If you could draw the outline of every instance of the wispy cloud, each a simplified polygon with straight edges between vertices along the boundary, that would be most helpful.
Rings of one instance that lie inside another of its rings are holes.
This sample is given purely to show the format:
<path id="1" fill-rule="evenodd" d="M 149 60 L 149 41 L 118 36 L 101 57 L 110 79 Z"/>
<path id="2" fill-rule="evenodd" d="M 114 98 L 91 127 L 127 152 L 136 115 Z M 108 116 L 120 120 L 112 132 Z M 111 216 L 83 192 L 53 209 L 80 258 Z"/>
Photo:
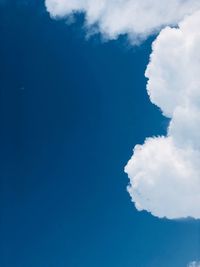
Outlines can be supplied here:
<path id="1" fill-rule="evenodd" d="M 200 262 L 192 261 L 194 262 L 189 263 L 187 267 L 200 267 Z"/>

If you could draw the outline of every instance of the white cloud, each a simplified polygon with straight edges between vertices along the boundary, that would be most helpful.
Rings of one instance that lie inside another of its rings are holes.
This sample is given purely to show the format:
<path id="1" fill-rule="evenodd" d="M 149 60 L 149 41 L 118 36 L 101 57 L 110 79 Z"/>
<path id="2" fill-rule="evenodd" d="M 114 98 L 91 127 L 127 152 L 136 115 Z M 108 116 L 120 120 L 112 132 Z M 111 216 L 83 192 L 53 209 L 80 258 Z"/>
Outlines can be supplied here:
<path id="1" fill-rule="evenodd" d="M 136 146 L 132 157 L 125 168 L 131 181 L 128 190 L 137 209 L 147 211 L 161 218 L 166 217 L 171 219 L 187 217 L 200 218 L 200 91 L 200 10 L 200 0 L 194 0 L 94 0 L 46 0 L 45 4 L 48 11 L 53 18 L 64 18 L 69 17 L 78 12 L 85 13 L 85 23 L 88 29 L 92 31 L 94 25 L 102 35 L 109 39 L 115 39 L 121 34 L 128 34 L 130 39 L 135 42 L 144 38 L 155 32 L 161 31 L 154 43 L 150 61 L 145 74 L 148 79 L 147 90 L 151 101 L 160 108 L 164 115 L 171 118 L 168 130 L 167 137 L 148 138 L 143 145 Z"/>
<path id="2" fill-rule="evenodd" d="M 198 8 L 200 8 L 200 0 L 162 0 L 162 4 L 160 0 L 82 0 L 46 0 L 45 3 L 48 11 L 52 17 L 61 18 L 65 18 L 74 13 L 81 12 L 85 12 L 86 24 L 88 28 L 94 25 L 98 25 L 98 29 L 106 38 L 113 39 L 117 38 L 121 34 L 128 34 L 131 39 L 136 41 L 160 30 L 163 26 L 177 24 L 185 15 L 193 13 Z"/>
<path id="3" fill-rule="evenodd" d="M 200 267 L 200 262 L 192 261 L 194 262 L 192 262 L 187 266 L 190 267 Z"/>
<path id="4" fill-rule="evenodd" d="M 149 78 L 147 88 L 151 101 L 155 104 L 162 110 L 163 114 L 171 118 L 167 137 L 148 138 L 144 145 L 135 147 L 133 156 L 125 168 L 131 181 L 128 190 L 138 210 L 146 210 L 161 218 L 164 217 L 171 219 L 187 217 L 200 218 L 200 30 L 200 11 L 190 16 L 180 23 L 178 28 L 172 28 L 168 27 L 162 30 L 153 45 L 153 50 L 150 61 L 146 71 L 146 77 Z"/>

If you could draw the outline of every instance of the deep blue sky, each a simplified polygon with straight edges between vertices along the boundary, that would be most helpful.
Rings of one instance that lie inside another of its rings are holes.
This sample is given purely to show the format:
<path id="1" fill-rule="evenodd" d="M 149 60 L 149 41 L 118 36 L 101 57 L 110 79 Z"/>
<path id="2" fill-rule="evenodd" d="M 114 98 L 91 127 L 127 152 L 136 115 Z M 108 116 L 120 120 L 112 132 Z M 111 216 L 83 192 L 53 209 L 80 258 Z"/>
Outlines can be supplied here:
<path id="1" fill-rule="evenodd" d="M 0 267 L 158 267 L 182 267 L 198 256 L 197 222 L 159 220 L 144 212 L 139 213 L 135 209 L 126 190 L 128 179 L 123 169 L 132 152 L 133 145 L 144 142 L 145 137 L 165 133 L 167 122 L 161 115 L 158 109 L 150 103 L 145 88 L 144 72 L 151 49 L 151 39 L 138 48 L 131 48 L 125 38 L 103 44 L 98 35 L 86 41 L 80 16 L 75 24 L 67 25 L 62 21 L 51 20 L 40 1 L 18 1 L 0 1 L 0 188 L 1 227 L 0 232 Z"/>

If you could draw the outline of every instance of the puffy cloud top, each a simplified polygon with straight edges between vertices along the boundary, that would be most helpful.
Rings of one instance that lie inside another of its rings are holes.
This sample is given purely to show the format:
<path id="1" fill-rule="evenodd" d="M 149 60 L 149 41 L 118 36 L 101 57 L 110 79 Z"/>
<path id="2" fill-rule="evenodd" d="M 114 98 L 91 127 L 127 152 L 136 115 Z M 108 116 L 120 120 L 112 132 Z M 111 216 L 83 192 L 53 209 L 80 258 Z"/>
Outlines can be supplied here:
<path id="1" fill-rule="evenodd" d="M 153 51 L 151 55 L 151 59 L 146 71 L 146 75 L 149 80 L 147 87 L 151 101 L 159 107 L 165 115 L 171 118 L 167 137 L 150 138 L 146 140 L 145 144 L 140 146 L 135 147 L 133 156 L 125 168 L 130 178 L 130 184 L 128 190 L 138 210 L 146 210 L 161 218 L 166 217 L 172 219 L 186 217 L 200 218 L 200 110 L 200 11 L 190 16 L 180 23 L 178 28 L 172 28 L 168 27 L 161 31 L 153 46 Z"/>
<path id="2" fill-rule="evenodd" d="M 85 24 L 89 30 L 94 27 L 108 39 L 115 39 L 121 34 L 128 34 L 130 39 L 135 42 L 144 38 L 155 32 L 162 30 L 153 44 L 150 61 L 145 74 L 148 79 L 147 90 L 151 101 L 160 108 L 164 115 L 171 119 L 166 137 L 148 138 L 143 145 L 138 145 L 134 148 L 134 152 L 125 169 L 130 179 L 128 190 L 135 205 L 138 210 L 145 210 L 160 218 L 166 217 L 172 219 L 187 217 L 200 218 L 200 30 L 200 6 L 200 0 L 136 0 L 45 0 L 46 6 L 51 16 L 55 18 L 64 18 L 82 11 L 85 15 Z"/>
<path id="3" fill-rule="evenodd" d="M 186 15 L 193 13 L 196 9 L 200 7 L 200 0 L 162 0 L 162 4 L 160 0 L 83 0 L 45 0 L 46 8 L 52 17 L 61 18 L 65 18 L 71 14 L 79 12 L 85 12 L 86 24 L 88 27 L 96 25 L 99 31 L 106 37 L 112 39 L 116 38 L 119 34 L 128 34 L 130 38 L 134 40 L 143 38 L 157 31 L 166 25 L 170 25 L 177 24 Z"/>

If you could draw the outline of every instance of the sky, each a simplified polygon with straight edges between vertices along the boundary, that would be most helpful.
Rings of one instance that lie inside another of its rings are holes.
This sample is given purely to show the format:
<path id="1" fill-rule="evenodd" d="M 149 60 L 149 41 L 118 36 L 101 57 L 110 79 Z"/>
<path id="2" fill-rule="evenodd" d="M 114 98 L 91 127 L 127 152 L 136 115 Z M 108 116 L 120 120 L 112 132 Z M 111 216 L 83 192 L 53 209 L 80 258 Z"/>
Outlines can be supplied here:
<path id="1" fill-rule="evenodd" d="M 187 135 L 180 135 L 174 115 L 175 104 L 182 108 L 178 101 L 173 105 L 168 105 L 168 94 L 164 95 L 166 106 L 150 86 L 159 80 L 154 76 L 162 66 L 168 68 L 167 55 L 164 64 L 159 59 L 159 50 L 163 43 L 168 47 L 165 33 L 171 36 L 172 29 L 159 35 L 152 54 L 152 64 L 148 65 L 152 42 L 159 33 L 154 29 L 164 22 L 151 23 L 135 26 L 134 34 L 128 30 L 128 26 L 132 21 L 120 24 L 116 27 L 107 27 L 107 16 L 105 15 L 106 24 L 90 15 L 99 26 L 99 30 L 94 36 L 90 36 L 92 20 L 84 24 L 84 15 L 80 13 L 66 21 L 53 19 L 43 1 L 18 0 L 14 1 L 0 1 L 0 28 L 1 34 L 0 53 L 0 190 L 1 227 L 0 232 L 0 267 L 103 267 L 186 267 L 189 262 L 198 260 L 200 256 L 199 221 L 192 219 L 177 219 L 162 218 L 161 209 L 151 208 L 140 198 L 132 201 L 142 204 L 142 211 L 138 211 L 130 199 L 135 196 L 135 191 L 126 192 L 129 181 L 134 183 L 135 169 L 128 170 L 130 181 L 123 168 L 132 156 L 134 147 L 139 144 L 145 149 L 142 145 L 147 137 L 169 135 L 176 140 L 181 140 L 181 151 L 183 143 L 189 139 Z M 166 206 L 164 217 L 184 215 L 186 210 L 175 213 Z M 198 217 L 199 211 L 188 207 L 189 214 Z M 179 17 L 189 9 L 192 14 L 194 7 L 185 6 Z M 137 166 L 149 174 L 149 169 L 139 162 Z M 149 86 L 150 100 L 146 89 L 147 78 L 152 82 Z M 174 123 L 168 133 L 169 117 Z M 176 23 L 176 18 L 172 17 L 169 22 Z M 187 23 L 179 30 L 186 31 Z M 151 162 L 152 153 L 146 162 Z M 149 70 L 145 77 L 145 72 L 147 65 Z M 194 107 L 191 99 L 189 107 Z M 160 142 L 158 137 L 152 142 Z M 149 32 L 155 33 L 148 38 Z M 176 58 L 180 55 L 173 51 Z M 161 207 L 166 203 L 161 201 Z"/>

